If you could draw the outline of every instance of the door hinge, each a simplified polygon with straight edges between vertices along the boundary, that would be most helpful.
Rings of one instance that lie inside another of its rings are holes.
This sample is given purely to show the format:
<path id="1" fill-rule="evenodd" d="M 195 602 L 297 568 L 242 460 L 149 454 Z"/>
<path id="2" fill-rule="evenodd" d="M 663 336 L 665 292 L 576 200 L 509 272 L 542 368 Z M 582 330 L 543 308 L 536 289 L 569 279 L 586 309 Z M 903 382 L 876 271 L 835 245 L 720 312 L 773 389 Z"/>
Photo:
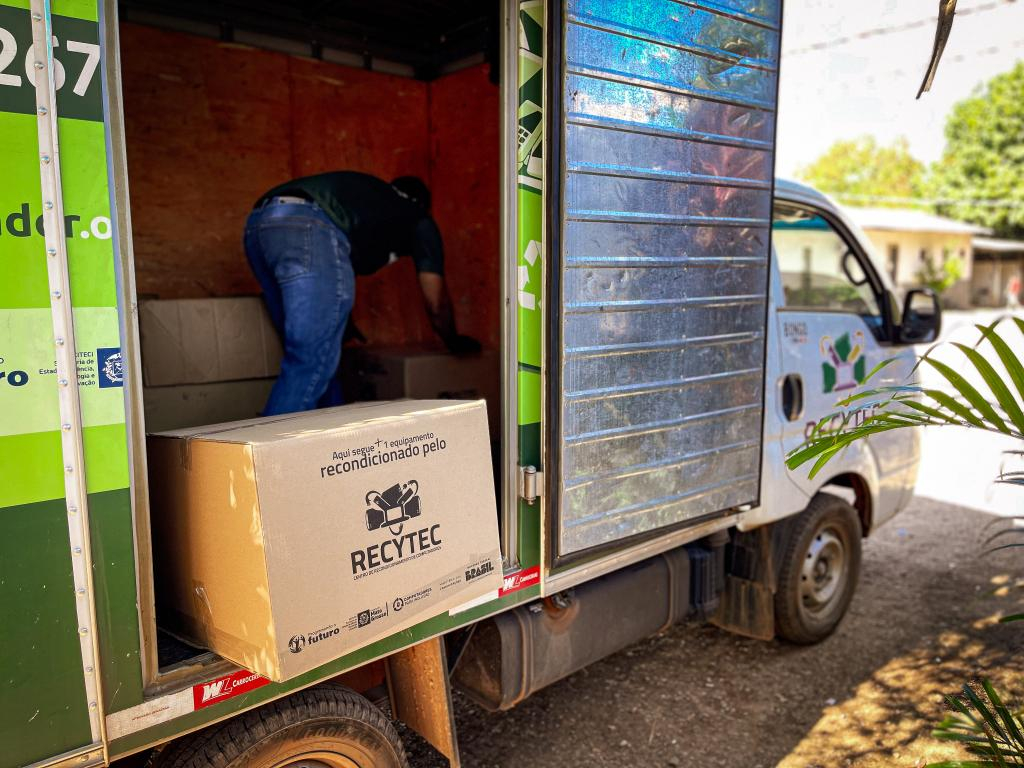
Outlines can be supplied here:
<path id="1" fill-rule="evenodd" d="M 519 467 L 519 497 L 525 501 L 528 505 L 533 505 L 540 496 L 543 483 L 543 473 L 539 471 L 532 464 L 524 467 Z"/>

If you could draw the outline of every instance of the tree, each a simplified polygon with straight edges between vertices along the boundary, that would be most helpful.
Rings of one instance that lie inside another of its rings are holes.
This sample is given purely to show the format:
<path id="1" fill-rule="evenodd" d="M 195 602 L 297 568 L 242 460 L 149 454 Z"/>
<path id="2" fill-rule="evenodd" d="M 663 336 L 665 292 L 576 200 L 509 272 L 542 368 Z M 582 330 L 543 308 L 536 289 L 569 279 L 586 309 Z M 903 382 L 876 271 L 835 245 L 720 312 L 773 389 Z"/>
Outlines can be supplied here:
<path id="1" fill-rule="evenodd" d="M 930 259 L 925 260 L 923 268 L 916 275 L 917 281 L 921 284 L 932 289 L 938 294 L 942 294 L 956 283 L 963 277 L 964 269 L 964 262 L 959 257 L 950 257 L 938 266 Z"/>
<path id="2" fill-rule="evenodd" d="M 993 78 L 970 97 L 956 104 L 948 117 L 945 128 L 946 144 L 942 159 L 933 168 L 933 195 L 942 200 L 961 200 L 966 202 L 940 204 L 940 213 L 993 228 L 1000 236 L 1024 237 L 1024 62 L 1018 62 L 1013 69 Z"/>
<path id="3" fill-rule="evenodd" d="M 863 136 L 854 139 L 837 141 L 815 161 L 797 171 L 798 177 L 825 192 L 851 203 L 871 203 L 860 196 L 906 198 L 920 196 L 924 182 L 925 166 L 910 154 L 906 138 L 900 137 L 891 146 L 880 145 L 873 136 Z"/>

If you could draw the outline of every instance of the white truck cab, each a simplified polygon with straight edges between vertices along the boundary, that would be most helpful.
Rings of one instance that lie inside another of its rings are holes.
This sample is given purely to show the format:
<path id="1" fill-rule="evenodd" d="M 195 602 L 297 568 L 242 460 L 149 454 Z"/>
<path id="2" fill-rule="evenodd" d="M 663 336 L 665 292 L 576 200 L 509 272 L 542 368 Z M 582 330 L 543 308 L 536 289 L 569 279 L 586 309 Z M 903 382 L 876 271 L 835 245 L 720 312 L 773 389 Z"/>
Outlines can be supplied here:
<path id="1" fill-rule="evenodd" d="M 856 442 L 833 458 L 814 479 L 809 478 L 810 464 L 790 471 L 784 457 L 807 440 L 821 420 L 840 411 L 836 404 L 855 391 L 882 360 L 895 359 L 871 379 L 873 385 L 909 384 L 916 380 L 914 344 L 930 340 L 938 334 L 939 312 L 934 296 L 925 291 L 910 291 L 905 307 L 898 305 L 890 278 L 880 266 L 865 235 L 834 201 L 810 187 L 777 179 L 773 204 L 771 276 L 766 371 L 766 398 L 762 502 L 737 525 L 744 532 L 784 518 L 793 518 L 800 529 L 790 538 L 776 596 L 776 616 L 779 632 L 792 640 L 812 642 L 827 634 L 846 610 L 859 570 L 860 543 L 842 519 L 852 505 L 862 538 L 907 506 L 913 494 L 921 454 L 918 430 L 895 430 Z M 930 299 L 931 310 L 920 315 L 915 308 L 920 294 Z"/>

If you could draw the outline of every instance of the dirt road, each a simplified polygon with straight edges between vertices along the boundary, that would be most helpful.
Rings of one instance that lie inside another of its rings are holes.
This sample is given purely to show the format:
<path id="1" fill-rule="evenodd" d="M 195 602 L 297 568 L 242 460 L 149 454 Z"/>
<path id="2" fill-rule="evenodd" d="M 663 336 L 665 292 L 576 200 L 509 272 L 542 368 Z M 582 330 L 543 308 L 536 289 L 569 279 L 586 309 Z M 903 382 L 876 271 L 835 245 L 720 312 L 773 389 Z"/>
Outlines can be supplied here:
<path id="1" fill-rule="evenodd" d="M 911 507 L 866 542 L 861 583 L 849 614 L 833 637 L 813 648 L 743 639 L 708 626 L 680 625 L 658 637 L 640 643 L 537 694 L 510 712 L 487 714 L 457 694 L 457 722 L 465 767 L 700 766 L 811 768 L 920 766 L 929 761 L 958 756 L 957 750 L 930 737 L 931 726 L 944 715 L 942 694 L 979 675 L 991 677 L 1013 700 L 1024 704 L 1024 681 L 1019 674 L 1024 624 L 995 624 L 998 615 L 1019 611 L 1024 593 L 1015 581 L 1024 575 L 1024 555 L 1009 553 L 981 558 L 981 529 L 992 519 L 988 515 L 918 498 Z M 417 750 L 412 763 L 418 768 L 445 764 Z"/>

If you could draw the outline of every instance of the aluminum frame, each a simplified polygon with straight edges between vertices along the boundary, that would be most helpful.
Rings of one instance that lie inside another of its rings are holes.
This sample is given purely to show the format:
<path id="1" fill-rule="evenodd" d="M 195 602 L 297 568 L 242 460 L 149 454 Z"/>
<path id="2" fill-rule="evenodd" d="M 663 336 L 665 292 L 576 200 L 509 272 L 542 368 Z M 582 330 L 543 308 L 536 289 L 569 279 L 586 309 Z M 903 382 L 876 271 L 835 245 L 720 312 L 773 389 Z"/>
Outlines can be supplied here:
<path id="1" fill-rule="evenodd" d="M 559 509 L 550 508 L 542 525 L 544 567 L 542 594 L 547 595 L 735 524 L 741 520 L 743 514 L 759 503 L 759 497 L 740 504 L 676 523 L 563 555 L 559 553 L 557 545 Z M 566 162 L 564 147 L 557 145 L 564 140 L 560 132 L 564 115 L 562 78 L 567 66 L 565 42 L 567 14 L 565 0 L 549 9 L 547 38 L 556 52 L 557 66 L 552 67 L 546 79 L 549 89 L 547 108 L 552 118 L 549 122 L 550 152 L 548 159 L 551 190 L 546 221 L 550 226 L 550 241 L 547 245 L 549 287 L 548 304 L 561 313 L 562 277 L 559 271 L 561 251 L 561 217 L 554 211 L 561 208 Z M 554 471 L 547 472 L 547 496 L 555 504 L 561 504 L 561 474 L 559 467 L 562 413 L 557 404 L 561 398 L 563 351 L 561 341 L 560 316 L 548 319 L 546 339 L 553 351 L 545 361 L 549 364 L 548 379 L 552 388 L 546 390 L 554 403 L 546 406 L 543 412 L 548 419 L 546 444 Z M 768 328 L 769 303 L 765 295 L 762 351 L 766 353 Z M 764 435 L 765 386 L 760 391 L 761 420 L 757 438 L 763 443 Z M 772 137 L 776 133 L 774 124 L 777 119 L 777 79 L 772 94 L 776 104 L 772 109 Z M 756 464 L 763 483 L 762 450 L 758 450 Z M 769 172 L 766 184 L 770 196 L 774 186 L 774 172 Z M 745 22 L 741 15 L 723 12 L 723 16 L 729 16 Z M 781 1 L 777 29 L 781 35 Z M 762 361 L 762 379 L 765 375 L 766 359 Z M 770 271 L 770 253 L 764 267 Z M 757 106 L 752 100 L 747 106 Z"/>
<path id="2" fill-rule="evenodd" d="M 502 434 L 501 457 L 504 482 L 500 511 L 502 517 L 501 546 L 504 568 L 510 570 L 518 567 L 519 455 L 518 424 L 518 306 L 515 300 L 517 294 L 518 220 L 516 160 L 517 156 L 518 54 L 518 0 L 505 0 L 502 9 L 501 52 L 501 135 L 500 172 L 501 260 L 500 286 L 503 309 L 501 317 Z"/>
<path id="3" fill-rule="evenodd" d="M 70 552 L 84 687 L 92 742 L 86 753 L 99 746 L 104 762 L 107 758 L 107 746 L 103 691 L 99 665 L 100 656 L 84 453 L 83 425 L 79 387 L 76 343 L 67 249 L 61 176 L 57 101 L 54 75 L 53 16 L 51 0 L 31 0 L 30 11 L 34 51 L 46 53 L 34 61 L 37 121 L 45 247 L 56 363 L 65 495 Z"/>

